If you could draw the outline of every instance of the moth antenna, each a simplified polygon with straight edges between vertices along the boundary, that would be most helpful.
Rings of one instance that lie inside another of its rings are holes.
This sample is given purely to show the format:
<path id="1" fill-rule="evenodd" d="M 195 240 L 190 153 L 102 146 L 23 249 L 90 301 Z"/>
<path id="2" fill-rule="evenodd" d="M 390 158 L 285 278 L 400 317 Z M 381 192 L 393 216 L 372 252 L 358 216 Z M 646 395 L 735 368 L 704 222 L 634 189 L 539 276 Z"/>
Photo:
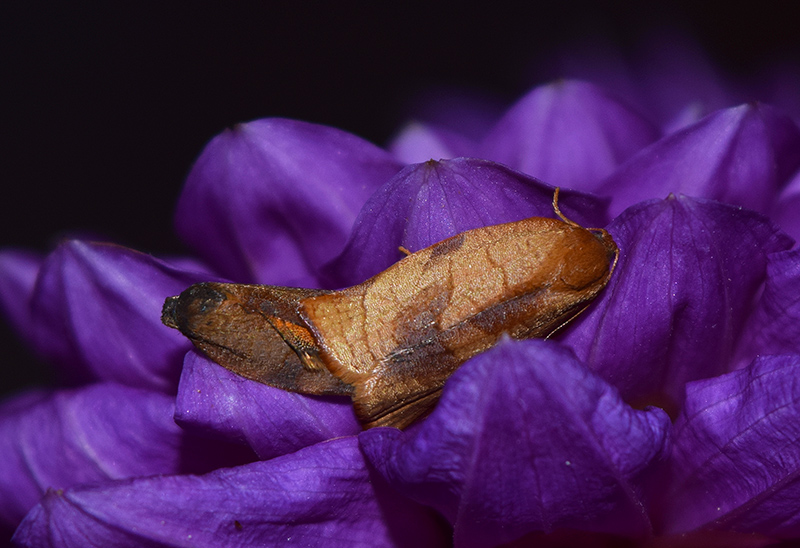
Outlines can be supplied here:
<path id="1" fill-rule="evenodd" d="M 560 191 L 560 187 L 555 187 L 553 198 L 553 208 L 556 215 L 563 221 L 567 224 L 574 227 L 582 228 L 589 231 L 594 232 L 599 232 L 602 234 L 607 234 L 607 230 L 600 228 L 586 228 L 576 222 L 571 220 L 564 215 L 561 211 L 558 205 L 558 199 Z"/>
<path id="2" fill-rule="evenodd" d="M 567 224 L 574 227 L 583 228 L 581 225 L 569 219 L 563 214 L 558 206 L 558 200 L 560 189 L 560 187 L 555 187 L 553 198 L 553 208 L 556 215 Z M 585 228 L 585 230 L 598 233 L 605 240 L 610 237 L 608 231 L 602 228 Z M 617 249 L 614 256 L 614 259 L 610 267 L 609 276 L 610 277 L 616 267 L 619 256 L 619 250 Z M 560 325 L 556 330 L 560 329 Z M 571 319 L 566 322 L 567 324 Z"/>
<path id="3" fill-rule="evenodd" d="M 583 228 L 579 224 L 567 218 L 561 211 L 558 205 L 558 199 L 560 191 L 560 187 L 555 187 L 554 191 L 552 204 L 555 214 L 563 221 L 568 225 Z"/>

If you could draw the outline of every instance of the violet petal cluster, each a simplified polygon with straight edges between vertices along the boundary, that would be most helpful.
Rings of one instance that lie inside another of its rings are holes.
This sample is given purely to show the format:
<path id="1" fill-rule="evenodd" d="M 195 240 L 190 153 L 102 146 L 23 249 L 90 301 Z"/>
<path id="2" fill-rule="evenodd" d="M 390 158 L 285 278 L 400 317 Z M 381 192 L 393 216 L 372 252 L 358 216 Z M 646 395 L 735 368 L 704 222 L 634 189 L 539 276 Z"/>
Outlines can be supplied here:
<path id="1" fill-rule="evenodd" d="M 721 97 L 698 56 L 686 54 L 683 66 L 664 64 L 661 70 L 702 75 L 697 82 L 679 81 L 672 98 L 653 93 L 661 76 L 652 72 L 626 101 L 633 84 L 609 68 L 595 83 L 568 79 L 534 88 L 481 133 L 459 131 L 458 116 L 409 125 L 385 150 L 340 130 L 282 118 L 242 123 L 212 140 L 193 167 L 178 205 L 176 229 L 201 259 L 159 259 L 114 245 L 72 239 L 45 256 L 21 250 L 0 251 L 0 307 L 24 340 L 57 369 L 63 388 L 22 392 L 0 403 L 0 523 L 16 545 L 29 547 L 110 546 L 424 546 L 705 545 L 762 546 L 800 536 L 800 257 L 792 239 L 800 235 L 800 127 L 779 105 L 748 103 L 712 111 L 678 101 L 698 85 L 698 97 Z M 567 217 L 586 226 L 607 228 L 621 250 L 608 287 L 582 315 L 550 340 L 503 341 L 463 364 L 446 384 L 440 401 L 429 417 L 403 431 L 387 427 L 361 431 L 349 399 L 289 393 L 236 376 L 194 351 L 184 336 L 159 322 L 163 300 L 202 280 L 336 288 L 359 283 L 401 259 L 400 245 L 413 252 L 465 230 L 535 216 L 552 216 L 555 185 L 563 186 L 558 205 Z"/>

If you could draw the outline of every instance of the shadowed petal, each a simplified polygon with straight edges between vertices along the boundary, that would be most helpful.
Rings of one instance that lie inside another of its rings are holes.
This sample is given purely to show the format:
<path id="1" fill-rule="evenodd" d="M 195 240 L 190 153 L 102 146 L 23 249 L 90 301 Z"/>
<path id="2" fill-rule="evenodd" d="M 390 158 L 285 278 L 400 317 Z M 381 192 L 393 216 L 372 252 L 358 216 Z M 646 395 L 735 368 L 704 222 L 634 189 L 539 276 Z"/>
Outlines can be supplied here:
<path id="1" fill-rule="evenodd" d="M 553 188 L 499 164 L 483 160 L 460 158 L 451 160 L 433 161 L 407 166 L 373 195 L 361 211 L 344 252 L 325 268 L 327 287 L 340 287 L 357 284 L 387 268 L 402 257 L 398 245 L 414 252 L 466 230 L 536 216 L 554 217 L 552 202 Z M 575 221 L 588 226 L 602 225 L 605 221 L 603 201 L 584 194 L 564 190 L 559 197 L 559 206 L 566 216 Z"/>
<path id="2" fill-rule="evenodd" d="M 35 331 L 36 350 L 48 359 L 61 366 L 66 382 L 112 380 L 128 385 L 170 391 L 177 385 L 182 357 L 191 346 L 180 333 L 161 324 L 159 320 L 165 299 L 179 293 L 195 282 L 208 280 L 208 274 L 181 271 L 151 256 L 112 244 L 97 244 L 74 240 L 63 243 L 46 259 L 40 271 L 32 301 L 32 315 Z"/>
<path id="3" fill-rule="evenodd" d="M 52 547 L 136 547 L 145 546 L 252 547 L 292 545 L 337 547 L 442 546 L 446 542 L 440 527 L 429 511 L 396 496 L 368 472 L 354 436 L 318 444 L 287 456 L 234 468 L 218 470 L 204 476 L 165 476 L 123 481 L 50 493 L 26 518 L 15 534 L 14 541 L 23 546 Z"/>
<path id="4" fill-rule="evenodd" d="M 600 185 L 598 192 L 613 195 L 611 214 L 617 215 L 630 205 L 652 198 L 662 198 L 673 192 L 707 198 L 743 206 L 764 213 L 769 213 L 780 189 L 800 163 L 800 130 L 792 120 L 768 106 L 747 104 L 716 112 L 680 132 L 669 135 L 643 150 L 624 164 Z"/>
<path id="5" fill-rule="evenodd" d="M 738 367 L 746 367 L 755 356 L 762 355 L 789 353 L 800 354 L 800 250 L 794 250 L 772 254 L 767 257 L 767 279 L 756 310 L 748 320 L 739 344 L 736 363 Z"/>
<path id="6" fill-rule="evenodd" d="M 206 471 L 223 464 L 230 465 L 242 462 L 243 451 L 218 442 L 201 442 L 185 434 L 173 421 L 174 402 L 171 397 L 155 392 L 106 383 L 77 390 L 50 393 L 42 391 L 25 393 L 3 403 L 0 408 L 0 520 L 7 524 L 16 524 L 47 490 L 64 488 L 77 484 L 146 475 Z"/>
<path id="7" fill-rule="evenodd" d="M 27 343 L 33 344 L 33 333 L 30 304 L 37 276 L 43 260 L 40 254 L 24 250 L 7 249 L 0 251 L 0 310 L 8 322 Z"/>
<path id="8" fill-rule="evenodd" d="M 176 402 L 176 421 L 181 425 L 203 432 L 213 432 L 228 440 L 247 443 L 263 459 L 275 457 L 330 438 L 356 434 L 362 430 L 354 415 L 350 398 L 308 396 L 284 391 L 240 377 L 194 352 L 190 352 L 186 357 Z"/>
<path id="9" fill-rule="evenodd" d="M 676 533 L 702 528 L 761 533 L 786 538 L 797 538 L 800 534 L 800 515 L 797 502 L 800 498 L 800 399 L 800 354 L 761 357 L 748 368 L 715 378 L 691 383 L 687 386 L 686 405 L 675 426 L 675 442 L 670 463 L 672 473 L 664 497 L 664 529 Z"/>
<path id="10" fill-rule="evenodd" d="M 486 92 L 486 90 L 479 91 L 471 89 L 448 86 L 433 86 L 420 91 L 408 102 L 406 118 L 423 121 L 427 125 L 445 130 L 465 137 L 474 142 L 480 140 L 496 122 L 507 108 L 506 100 Z"/>
<path id="11" fill-rule="evenodd" d="M 673 411 L 680 406 L 686 381 L 720 374 L 728 370 L 734 348 L 757 291 L 766 274 L 766 254 L 790 247 L 791 241 L 766 218 L 754 212 L 715 202 L 680 196 L 641 203 L 629 209 L 608 227 L 620 249 L 619 264 L 605 291 L 572 325 L 561 339 L 604 378 L 616 386 L 628 401 L 656 403 Z"/>
<path id="12" fill-rule="evenodd" d="M 341 251 L 360 208 L 376 188 L 395 174 L 399 166 L 386 151 L 343 131 L 307 123 L 281 119 L 264 119 L 238 125 L 214 138 L 206 147 L 189 175 L 178 205 L 176 220 L 177 232 L 218 270 L 235 281 L 307 286 L 315 285 L 316 269 Z"/>
<path id="13" fill-rule="evenodd" d="M 542 71 L 544 79 L 563 78 L 576 78 L 591 81 L 633 102 L 641 112 L 646 113 L 668 133 L 697 120 L 713 111 L 748 99 L 743 93 L 738 92 L 720 72 L 700 46 L 688 37 L 672 31 L 650 32 L 638 45 L 632 55 L 626 55 L 615 45 L 597 40 L 588 40 L 551 58 L 546 71 Z"/>
<path id="14" fill-rule="evenodd" d="M 551 341 L 507 341 L 465 363 L 448 382 L 436 410 L 415 430 L 408 432 L 379 427 L 358 435 L 366 456 L 390 484 L 413 499 L 436 508 L 454 525 L 456 546 L 495 546 L 534 531 L 550 532 L 562 528 L 626 534 L 634 537 L 647 535 L 650 527 L 640 494 L 642 482 L 653 471 L 664 450 L 670 425 L 668 417 L 661 410 L 635 411 L 622 402 L 617 392 L 582 365 L 570 351 Z"/>
<path id="15" fill-rule="evenodd" d="M 800 86 L 800 66 L 795 59 L 772 59 L 768 65 L 758 72 L 757 76 L 753 80 L 755 91 L 750 90 L 752 95 L 758 97 L 765 102 L 779 107 L 796 121 L 800 121 L 800 97 L 798 93 Z"/>
<path id="16" fill-rule="evenodd" d="M 586 191 L 595 191 L 598 183 L 625 160 L 660 137 L 660 131 L 648 121 L 629 107 L 592 84 L 578 81 L 560 81 L 555 83 L 535 88 L 514 105 L 487 136 L 478 151 L 477 156 L 502 163 L 531 175 L 550 184 Z"/>

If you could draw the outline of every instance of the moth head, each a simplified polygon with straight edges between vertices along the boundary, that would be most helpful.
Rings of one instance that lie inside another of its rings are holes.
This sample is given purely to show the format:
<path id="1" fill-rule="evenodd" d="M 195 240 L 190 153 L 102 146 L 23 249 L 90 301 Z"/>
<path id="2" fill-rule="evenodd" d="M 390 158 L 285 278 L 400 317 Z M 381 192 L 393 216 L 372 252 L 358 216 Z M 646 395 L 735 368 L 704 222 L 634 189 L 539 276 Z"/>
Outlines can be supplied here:
<path id="1" fill-rule="evenodd" d="M 221 304 L 226 301 L 227 296 L 208 283 L 200 283 L 191 286 L 179 295 L 167 298 L 162 309 L 161 321 L 167 326 L 177 329 L 191 339 L 197 338 L 205 323 L 204 319 L 216 311 Z"/>
<path id="2" fill-rule="evenodd" d="M 560 188 L 556 187 L 554 190 L 552 205 L 555 213 L 563 222 L 570 226 L 592 233 L 596 239 L 600 242 L 605 250 L 608 265 L 609 265 L 606 278 L 610 278 L 616 266 L 619 256 L 619 248 L 607 230 L 600 228 L 586 228 L 566 217 L 559 208 L 558 203 Z"/>

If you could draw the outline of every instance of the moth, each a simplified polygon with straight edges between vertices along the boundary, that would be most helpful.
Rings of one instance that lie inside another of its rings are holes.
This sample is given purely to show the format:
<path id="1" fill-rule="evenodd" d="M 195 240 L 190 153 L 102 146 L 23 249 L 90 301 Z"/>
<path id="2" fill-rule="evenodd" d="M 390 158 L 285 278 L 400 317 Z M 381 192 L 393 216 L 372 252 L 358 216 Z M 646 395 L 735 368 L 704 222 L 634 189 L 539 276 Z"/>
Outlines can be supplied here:
<path id="1" fill-rule="evenodd" d="M 446 380 L 463 362 L 495 345 L 504 334 L 517 339 L 550 336 L 580 313 L 607 286 L 620 252 L 610 234 L 602 228 L 584 228 L 561 214 L 556 187 L 552 206 L 558 219 L 537 217 L 466 231 L 407 256 L 384 271 L 358 285 L 336 291 L 261 285 L 198 283 L 164 302 L 161 322 L 180 331 L 214 362 L 245 378 L 286 390 L 307 394 L 350 396 L 362 427 L 391 426 L 403 428 L 427 414 L 438 400 Z"/>

